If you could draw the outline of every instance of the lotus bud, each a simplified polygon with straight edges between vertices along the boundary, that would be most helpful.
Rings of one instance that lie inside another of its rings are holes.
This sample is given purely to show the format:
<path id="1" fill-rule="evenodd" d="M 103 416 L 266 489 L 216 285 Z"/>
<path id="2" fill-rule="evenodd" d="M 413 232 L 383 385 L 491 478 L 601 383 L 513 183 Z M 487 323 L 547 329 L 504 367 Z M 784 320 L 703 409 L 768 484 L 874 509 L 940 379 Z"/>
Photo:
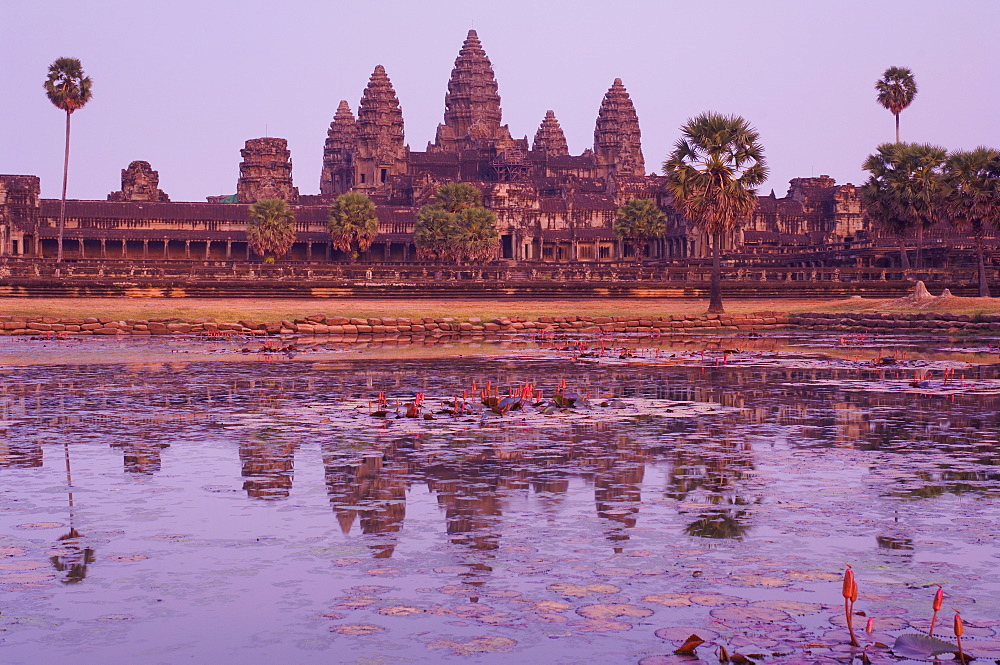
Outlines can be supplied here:
<path id="1" fill-rule="evenodd" d="M 936 613 L 938 611 L 942 608 L 943 602 L 943 588 L 939 586 L 934 598 L 933 605 L 933 609 Z"/>
<path id="2" fill-rule="evenodd" d="M 874 618 L 870 616 L 867 620 L 865 631 L 869 634 L 873 633 L 874 629 Z"/>
<path id="3" fill-rule="evenodd" d="M 849 566 L 845 569 L 842 590 L 842 596 L 846 599 L 850 599 L 854 585 L 854 574 L 852 568 Z"/>
<path id="4" fill-rule="evenodd" d="M 962 637 L 964 630 L 963 622 L 961 618 L 960 614 L 957 610 L 955 611 L 954 624 L 953 626 L 956 637 Z"/>
<path id="5" fill-rule="evenodd" d="M 852 604 L 857 601 L 859 594 L 858 584 L 854 581 L 853 585 L 850 598 Z"/>

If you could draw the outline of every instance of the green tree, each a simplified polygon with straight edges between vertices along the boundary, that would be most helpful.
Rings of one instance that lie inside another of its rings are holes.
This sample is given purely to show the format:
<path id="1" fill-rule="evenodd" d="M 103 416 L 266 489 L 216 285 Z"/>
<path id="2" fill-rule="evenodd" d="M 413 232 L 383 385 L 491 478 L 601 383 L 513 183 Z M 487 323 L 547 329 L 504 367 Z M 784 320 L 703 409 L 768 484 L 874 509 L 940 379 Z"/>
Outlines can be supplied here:
<path id="1" fill-rule="evenodd" d="M 482 191 L 467 183 L 450 183 L 440 187 L 435 194 L 436 203 L 423 206 L 418 213 L 414 230 L 414 239 L 420 258 L 443 261 L 487 261 L 495 259 L 499 249 L 499 237 L 496 227 L 497 218 L 494 213 L 482 206 Z"/>
<path id="2" fill-rule="evenodd" d="M 378 233 L 378 221 L 375 205 L 367 195 L 353 192 L 340 195 L 330 207 L 328 218 L 328 225 L 334 247 L 349 254 L 356 259 L 360 253 L 368 250 Z"/>
<path id="3" fill-rule="evenodd" d="M 471 184 L 459 182 L 446 184 L 439 187 L 435 195 L 438 202 L 449 212 L 458 213 L 467 208 L 482 206 L 482 192 Z"/>
<path id="4" fill-rule="evenodd" d="M 254 252 L 269 262 L 287 253 L 295 241 L 296 235 L 294 213 L 285 201 L 280 199 L 263 199 L 249 205 L 249 218 L 247 226 L 247 239 Z"/>
<path id="5" fill-rule="evenodd" d="M 1000 151 L 990 148 L 980 147 L 973 150 L 956 152 L 950 155 L 946 164 L 944 178 L 947 187 L 944 199 L 943 214 L 952 224 L 967 231 L 972 237 L 976 245 L 978 273 L 978 296 L 991 297 L 985 269 L 984 250 L 984 236 L 991 231 L 1000 231 Z"/>
<path id="6" fill-rule="evenodd" d="M 874 215 L 869 210 L 869 217 L 880 223 L 883 228 L 900 239 L 902 257 L 906 259 L 903 239 L 907 232 L 915 229 L 917 237 L 916 269 L 923 269 L 922 249 L 924 232 L 939 220 L 942 198 L 945 194 L 944 165 L 948 155 L 946 149 L 928 144 L 888 143 L 879 146 L 876 154 L 868 156 L 862 167 L 871 173 L 871 177 L 861 190 L 862 200 L 875 206 Z M 903 267 L 908 269 L 908 261 L 904 260 Z"/>
<path id="7" fill-rule="evenodd" d="M 613 229 L 615 234 L 620 238 L 629 240 L 633 243 L 635 250 L 635 259 L 637 264 L 641 261 L 644 248 L 649 239 L 662 237 L 666 230 L 666 216 L 653 199 L 638 199 L 634 198 L 628 200 L 625 206 L 618 209 Z"/>
<path id="8" fill-rule="evenodd" d="M 73 58 L 58 58 L 49 66 L 48 75 L 43 85 L 49 100 L 52 104 L 66 113 L 64 163 L 58 234 L 57 263 L 63 260 L 63 244 L 70 144 L 71 114 L 82 107 L 92 98 L 92 80 L 84 73 L 80 60 Z"/>
<path id="9" fill-rule="evenodd" d="M 418 255 L 421 259 L 442 261 L 455 259 L 456 242 L 459 232 L 455 214 L 450 212 L 441 204 L 424 205 L 417 213 L 414 231 L 414 240 Z"/>
<path id="10" fill-rule="evenodd" d="M 712 271 L 709 313 L 724 313 L 721 289 L 721 249 L 727 235 L 731 236 L 745 220 L 749 219 L 757 205 L 756 188 L 766 181 L 768 173 L 758 133 L 743 117 L 706 112 L 690 120 L 681 127 L 682 136 L 676 143 L 673 151 L 663 165 L 668 190 L 672 195 L 675 207 L 711 238 L 712 252 Z"/>
<path id="11" fill-rule="evenodd" d="M 895 116 L 896 143 L 900 143 L 899 118 L 900 113 L 912 103 L 917 92 L 917 87 L 913 73 L 908 67 L 893 67 L 887 69 L 875 85 L 878 103 L 891 112 Z"/>
<path id="12" fill-rule="evenodd" d="M 481 206 L 473 206 L 464 209 L 456 215 L 456 221 L 459 228 L 458 246 L 460 256 L 467 261 L 491 261 L 496 259 L 499 248 L 499 235 L 496 228 L 497 218 L 493 212 Z"/>

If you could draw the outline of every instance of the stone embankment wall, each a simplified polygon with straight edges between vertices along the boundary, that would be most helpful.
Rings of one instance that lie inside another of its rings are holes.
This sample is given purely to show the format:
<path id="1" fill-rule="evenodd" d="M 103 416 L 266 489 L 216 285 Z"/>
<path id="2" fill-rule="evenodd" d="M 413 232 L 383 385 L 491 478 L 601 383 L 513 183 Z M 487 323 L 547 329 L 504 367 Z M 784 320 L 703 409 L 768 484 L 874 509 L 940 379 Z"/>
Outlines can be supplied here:
<path id="1" fill-rule="evenodd" d="M 357 336 L 362 335 L 464 335 L 509 334 L 566 331 L 595 334 L 608 333 L 634 333 L 650 335 L 662 332 L 686 330 L 770 330 L 789 323 L 789 315 L 775 312 L 759 312 L 754 314 L 691 316 L 643 317 L 618 316 L 614 317 L 542 316 L 532 322 L 523 317 L 505 317 L 484 321 L 476 317 L 461 321 L 452 317 L 434 318 L 372 318 L 368 319 L 318 315 L 292 320 L 262 322 L 247 320 L 235 322 L 218 322 L 206 319 L 173 319 L 117 320 L 107 317 L 96 318 L 22 317 L 0 316 L 0 334 L 29 335 L 107 335 L 236 334 L 253 335 L 308 334 Z"/>
<path id="2" fill-rule="evenodd" d="M 1000 332 L 1000 314 L 971 316 L 936 313 L 902 314 L 868 313 L 806 313 L 794 314 L 766 311 L 749 314 L 649 317 L 618 316 L 614 317 L 542 316 L 530 321 L 523 317 L 505 317 L 484 321 L 478 318 L 459 320 L 452 317 L 434 318 L 357 318 L 317 315 L 295 320 L 219 322 L 205 318 L 188 319 L 115 320 L 109 317 L 73 318 L 0 316 L 0 335 L 168 335 L 189 334 L 210 336 L 232 334 L 259 336 L 302 334 L 352 337 L 463 336 L 573 332 L 588 334 L 634 334 L 648 336 L 671 332 L 765 331 L 783 328 L 864 333 L 913 331 L 918 332 L 939 331 Z"/>
<path id="3" fill-rule="evenodd" d="M 943 313 L 916 313 L 904 314 L 861 312 L 846 312 L 842 313 L 803 313 L 791 315 L 788 322 L 795 327 L 821 331 L 827 330 L 865 333 L 876 332 L 903 332 L 910 330 L 921 332 L 938 331 L 950 332 L 965 331 L 1000 331 L 1000 314 L 962 315 Z"/>

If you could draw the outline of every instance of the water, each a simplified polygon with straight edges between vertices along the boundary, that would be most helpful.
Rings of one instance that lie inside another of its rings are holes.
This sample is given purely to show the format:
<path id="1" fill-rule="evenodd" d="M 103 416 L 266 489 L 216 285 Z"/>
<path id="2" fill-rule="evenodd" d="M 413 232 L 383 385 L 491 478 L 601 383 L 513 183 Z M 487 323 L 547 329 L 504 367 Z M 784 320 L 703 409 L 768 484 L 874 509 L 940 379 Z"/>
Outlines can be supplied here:
<path id="1" fill-rule="evenodd" d="M 962 645 L 980 657 L 1000 658 L 1000 546 L 996 545 L 999 494 L 1000 380 L 996 340 L 808 336 L 753 339 L 683 336 L 630 344 L 632 351 L 595 351 L 600 342 L 454 345 L 350 345 L 300 339 L 295 348 L 260 353 L 261 342 L 170 339 L 53 341 L 0 338 L 0 663 L 106 662 L 377 663 L 443 662 L 664 663 L 691 632 L 709 641 L 697 653 L 711 663 L 716 645 L 786 663 L 834 662 L 848 656 L 839 581 L 845 564 L 853 565 L 862 591 L 856 608 L 875 618 L 875 634 L 861 642 L 888 642 L 901 633 L 927 631 L 936 583 L 947 593 L 937 635 L 951 640 L 951 608 L 961 609 L 967 628 Z M 521 388 L 528 380 L 548 398 L 563 384 L 580 395 L 575 408 L 452 415 L 456 398 L 488 385 Z M 396 417 L 420 391 L 433 419 Z M 372 417 L 385 391 L 387 418 Z"/>

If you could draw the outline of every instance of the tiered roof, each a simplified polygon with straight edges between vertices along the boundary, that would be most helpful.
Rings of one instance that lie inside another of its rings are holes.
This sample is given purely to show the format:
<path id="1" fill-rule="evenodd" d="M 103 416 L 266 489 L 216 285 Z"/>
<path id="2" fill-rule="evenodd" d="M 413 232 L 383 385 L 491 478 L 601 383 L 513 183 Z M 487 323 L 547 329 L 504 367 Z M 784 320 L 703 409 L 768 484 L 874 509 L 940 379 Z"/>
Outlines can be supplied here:
<path id="1" fill-rule="evenodd" d="M 618 173 L 624 175 L 644 175 L 645 165 L 641 147 L 641 138 L 637 115 L 633 104 L 620 78 L 616 78 L 603 99 L 596 124 L 594 146 L 595 153 Z"/>

